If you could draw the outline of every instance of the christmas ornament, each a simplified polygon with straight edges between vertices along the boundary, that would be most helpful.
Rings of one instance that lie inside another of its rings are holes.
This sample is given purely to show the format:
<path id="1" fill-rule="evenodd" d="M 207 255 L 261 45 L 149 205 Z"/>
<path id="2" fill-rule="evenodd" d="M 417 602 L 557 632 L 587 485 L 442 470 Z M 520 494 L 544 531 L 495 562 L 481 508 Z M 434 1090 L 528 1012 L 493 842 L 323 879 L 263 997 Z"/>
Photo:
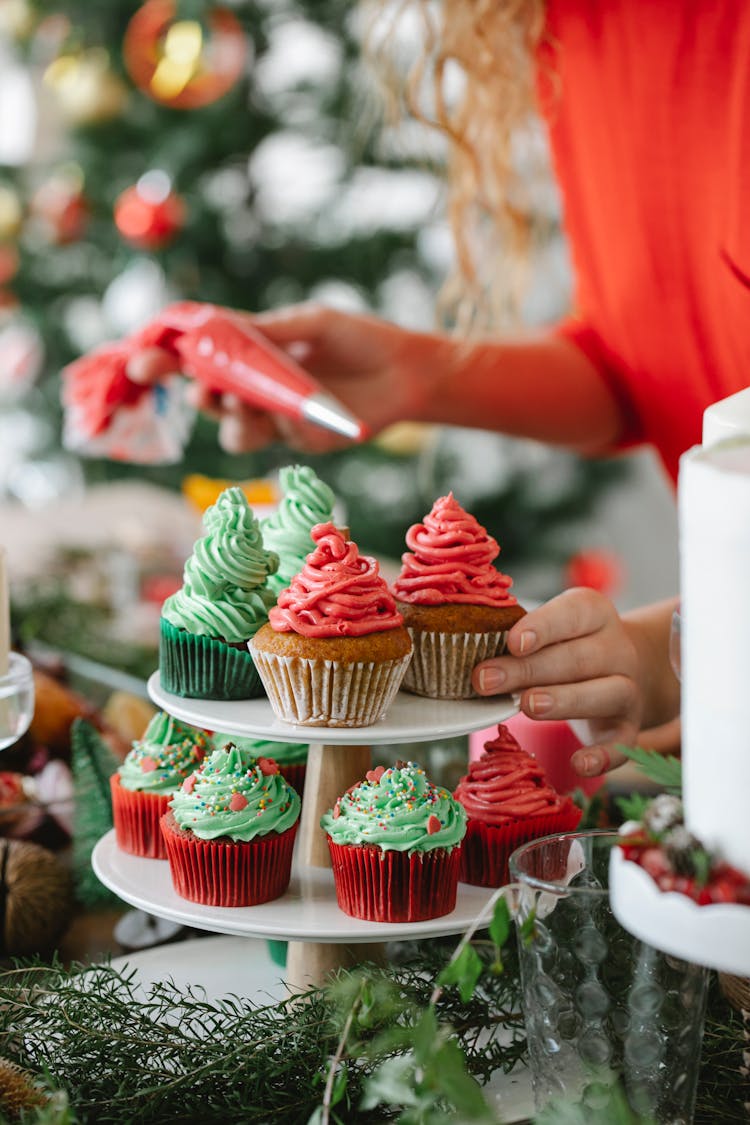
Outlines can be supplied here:
<path id="1" fill-rule="evenodd" d="M 44 349 L 41 337 L 36 327 L 22 315 L 15 314 L 0 322 L 0 399 L 15 398 L 26 392 L 41 372 L 44 359 Z"/>
<path id="2" fill-rule="evenodd" d="M 243 72 L 248 52 L 248 41 L 240 23 L 228 9 L 220 7 L 212 8 L 208 13 L 205 25 L 195 20 L 177 18 L 177 6 L 174 0 L 148 0 L 132 17 L 126 31 L 123 47 L 125 65 L 136 86 L 156 101 L 176 109 L 192 109 L 213 103 L 229 91 Z"/>
<path id="3" fill-rule="evenodd" d="M 45 83 L 54 91 L 57 103 L 66 119 L 74 125 L 88 125 L 102 123 L 120 115 L 124 109 L 128 96 L 127 87 L 111 68 L 109 54 L 105 48 L 97 47 L 70 54 L 61 55 L 50 64 L 44 74 Z"/>
<path id="4" fill-rule="evenodd" d="M 54 854 L 36 844 L 12 840 L 0 840 L 0 897 L 4 902 L 3 924 L 0 930 L 0 948 L 5 956 L 28 956 L 52 949 L 68 924 L 73 904 L 71 879 L 67 868 Z"/>
<path id="5" fill-rule="evenodd" d="M 17 235 L 21 227 L 23 216 L 22 204 L 18 192 L 9 184 L 0 184 L 0 242 L 8 241 Z"/>
<path id="6" fill-rule="evenodd" d="M 56 245 L 61 245 L 77 241 L 82 236 L 88 219 L 89 209 L 83 194 L 83 173 L 75 164 L 60 169 L 36 190 L 31 199 L 30 210 L 45 240 Z"/>
<path id="7" fill-rule="evenodd" d="M 10 243 L 0 244 L 0 285 L 4 285 L 14 277 L 17 272 L 19 264 L 19 257 L 17 247 Z"/>
<path id="8" fill-rule="evenodd" d="M 158 250 L 169 244 L 185 223 L 186 209 L 183 199 L 173 191 L 170 179 L 164 171 L 152 170 L 140 177 L 136 184 L 124 190 L 115 203 L 114 218 L 118 230 L 125 240 L 140 248 L 150 250 Z"/>
<path id="9" fill-rule="evenodd" d="M 47 1100 L 36 1084 L 33 1076 L 15 1064 L 0 1057 L 0 1111 L 3 1115 L 4 1120 L 17 1120 L 21 1115 L 22 1111 L 32 1111 L 38 1107 L 42 1107 Z"/>
<path id="10" fill-rule="evenodd" d="M 612 552 L 600 549 L 591 549 L 581 551 L 570 558 L 565 568 L 564 587 L 587 587 L 611 597 L 620 589 L 623 581 L 623 566 L 621 560 Z"/>

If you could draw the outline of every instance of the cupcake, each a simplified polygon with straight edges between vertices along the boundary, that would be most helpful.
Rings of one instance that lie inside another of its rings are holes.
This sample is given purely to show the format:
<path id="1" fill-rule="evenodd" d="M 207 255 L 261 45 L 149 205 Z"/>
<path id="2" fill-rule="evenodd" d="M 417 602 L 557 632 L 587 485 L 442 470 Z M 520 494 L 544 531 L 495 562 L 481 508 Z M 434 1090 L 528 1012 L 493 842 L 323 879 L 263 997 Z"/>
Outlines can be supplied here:
<path id="1" fill-rule="evenodd" d="M 182 588 L 164 602 L 161 615 L 160 670 L 162 688 L 177 695 L 211 699 L 243 699 L 262 695 L 262 687 L 246 643 L 265 622 L 276 597 L 267 585 L 267 578 L 277 570 L 278 556 L 264 548 L 259 525 L 254 517 L 241 488 L 232 486 L 221 493 L 216 503 L 204 513 L 203 522 L 207 534 L 197 541 L 192 554 L 185 565 Z"/>
<path id="2" fill-rule="evenodd" d="M 275 714 L 286 722 L 309 726 L 358 727 L 373 724 L 384 714 L 398 690 L 411 655 L 411 641 L 375 559 L 359 555 L 357 547 L 330 523 L 315 526 L 311 533 L 315 548 L 269 615 L 269 623 L 261 628 L 250 643 L 250 649 Z"/>
<path id="3" fill-rule="evenodd" d="M 279 569 L 268 578 L 268 585 L 276 597 L 289 586 L 293 578 L 303 567 L 306 557 L 313 549 L 314 545 L 311 537 L 312 526 L 332 521 L 335 499 L 334 493 L 316 474 L 309 466 L 294 465 L 282 468 L 278 474 L 283 495 L 277 510 L 260 523 L 264 545 L 279 556 Z"/>
<path id="4" fill-rule="evenodd" d="M 163 712 L 157 712 L 151 720 L 142 738 L 134 742 L 121 767 L 110 778 L 114 825 L 118 847 L 127 852 L 148 858 L 165 859 L 166 855 L 159 825 L 161 817 L 166 813 L 170 798 L 199 765 L 210 747 L 209 739 L 205 734 L 180 722 Z"/>
<path id="5" fill-rule="evenodd" d="M 468 774 L 460 780 L 454 794 L 468 816 L 467 831 L 462 850 L 460 880 L 471 884 L 496 887 L 508 883 L 508 860 L 512 852 L 523 843 L 541 836 L 576 829 L 582 813 L 569 796 L 561 796 L 547 783 L 544 771 L 534 758 L 523 750 L 507 728 L 500 724 L 496 739 L 486 742 L 483 756 L 470 764 Z"/>
<path id="6" fill-rule="evenodd" d="M 213 744 L 216 749 L 222 748 L 229 742 L 233 742 L 237 747 L 253 756 L 271 758 L 278 764 L 280 774 L 297 792 L 302 797 L 307 766 L 309 742 L 280 742 L 238 737 L 216 731 L 213 736 Z"/>
<path id="7" fill-rule="evenodd" d="M 414 654 L 403 683 L 404 689 L 419 695 L 443 699 L 466 699 L 476 695 L 471 683 L 471 675 L 475 664 L 504 652 L 508 630 L 525 612 L 510 593 L 512 581 L 492 565 L 499 552 L 498 542 L 449 494 L 436 501 L 423 523 L 412 525 L 405 539 L 411 550 L 402 556 L 403 567 L 392 588 L 414 646 Z"/>
<path id="8" fill-rule="evenodd" d="M 293 847 L 300 810 L 300 796 L 283 778 L 275 761 L 266 757 L 256 758 L 230 743 L 222 749 L 214 750 L 174 795 L 161 825 L 174 887 L 181 897 L 207 905 L 230 907 L 255 905 L 281 896 L 287 889 L 290 877 Z"/>
<path id="9" fill-rule="evenodd" d="M 399 762 L 389 770 L 381 766 L 368 772 L 364 781 L 348 790 L 320 820 L 328 840 L 339 907 L 347 914 L 370 921 L 387 922 L 416 922 L 450 913 L 455 907 L 462 840 L 466 830 L 466 815 L 460 804 L 444 789 L 434 786 L 415 762 Z"/>

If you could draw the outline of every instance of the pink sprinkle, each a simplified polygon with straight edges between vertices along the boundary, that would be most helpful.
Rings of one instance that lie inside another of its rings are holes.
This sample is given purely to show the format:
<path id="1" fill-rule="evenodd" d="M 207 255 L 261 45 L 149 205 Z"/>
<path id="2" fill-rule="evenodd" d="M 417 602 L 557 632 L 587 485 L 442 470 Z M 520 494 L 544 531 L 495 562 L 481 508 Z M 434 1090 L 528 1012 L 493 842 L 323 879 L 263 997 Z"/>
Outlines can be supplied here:
<path id="1" fill-rule="evenodd" d="M 374 769 L 367 772 L 366 775 L 366 779 L 373 784 L 377 784 L 385 771 L 385 767 L 379 766 Z"/>
<path id="2" fill-rule="evenodd" d="M 433 814 L 429 817 L 426 825 L 428 834 L 431 835 L 440 831 L 442 827 L 441 823 L 438 817 Z"/>
<path id="3" fill-rule="evenodd" d="M 247 799 L 240 793 L 234 793 L 231 798 L 229 803 L 229 807 L 232 812 L 238 812 L 244 809 L 248 804 Z"/>
<path id="4" fill-rule="evenodd" d="M 144 756 L 141 760 L 140 764 L 142 772 L 147 773 L 155 771 L 157 768 L 157 762 L 150 756 Z"/>
<path id="5" fill-rule="evenodd" d="M 340 816 L 340 807 L 338 799 L 334 807 L 332 815 L 333 819 L 338 819 Z"/>
<path id="6" fill-rule="evenodd" d="M 195 774 L 190 774 L 185 780 L 182 787 L 183 791 L 188 794 L 191 794 L 194 788 L 196 778 Z"/>
<path id="7" fill-rule="evenodd" d="M 258 766 L 264 776 L 270 776 L 279 773 L 279 766 L 273 758 L 259 757 L 257 761 Z"/>

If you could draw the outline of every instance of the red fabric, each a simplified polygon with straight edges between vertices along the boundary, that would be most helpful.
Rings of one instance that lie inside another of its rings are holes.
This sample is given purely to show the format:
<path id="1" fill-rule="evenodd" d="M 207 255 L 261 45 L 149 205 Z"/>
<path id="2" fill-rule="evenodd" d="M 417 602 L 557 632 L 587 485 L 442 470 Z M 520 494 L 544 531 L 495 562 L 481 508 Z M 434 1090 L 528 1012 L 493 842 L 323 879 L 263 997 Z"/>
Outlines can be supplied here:
<path id="1" fill-rule="evenodd" d="M 750 382 L 750 210 L 742 205 L 750 196 L 750 5 L 744 0 L 605 0 L 550 0 L 548 8 L 549 43 L 540 52 L 539 82 L 541 107 L 548 123 L 576 276 L 576 316 L 558 329 L 593 360 L 621 403 L 627 424 L 620 444 L 652 441 L 674 479 L 680 453 L 700 440 L 703 409 L 712 402 L 740 390 Z"/>

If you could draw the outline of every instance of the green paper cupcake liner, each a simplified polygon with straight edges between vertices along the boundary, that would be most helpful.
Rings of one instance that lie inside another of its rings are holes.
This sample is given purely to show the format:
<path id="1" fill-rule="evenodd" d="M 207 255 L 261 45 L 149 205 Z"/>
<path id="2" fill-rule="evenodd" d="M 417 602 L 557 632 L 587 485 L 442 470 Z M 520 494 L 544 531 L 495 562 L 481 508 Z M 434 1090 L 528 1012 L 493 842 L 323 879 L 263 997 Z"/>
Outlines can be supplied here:
<path id="1" fill-rule="evenodd" d="M 217 639 L 191 633 L 176 627 L 162 617 L 159 651 L 161 685 L 164 690 L 182 697 L 233 700 L 255 698 L 264 695 L 264 688 L 249 651 L 237 649 Z"/>

